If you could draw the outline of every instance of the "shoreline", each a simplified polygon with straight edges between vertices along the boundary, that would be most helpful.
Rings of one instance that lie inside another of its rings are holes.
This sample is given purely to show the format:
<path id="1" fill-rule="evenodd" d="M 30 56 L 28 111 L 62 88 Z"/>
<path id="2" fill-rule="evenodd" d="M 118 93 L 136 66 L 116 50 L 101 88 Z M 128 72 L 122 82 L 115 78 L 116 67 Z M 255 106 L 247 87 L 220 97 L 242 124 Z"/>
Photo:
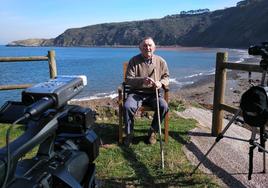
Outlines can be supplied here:
<path id="1" fill-rule="evenodd" d="M 56 48 L 54 47 L 71 48 L 111 48 L 138 48 L 138 45 L 90 45 L 72 46 L 52 46 L 48 45 L 42 46 L 30 45 L 18 44 L 12 45 L 14 44 L 0 44 L 0 46 L 9 47 L 31 47 L 35 48 L 42 47 L 49 47 Z M 241 50 L 245 50 L 248 48 L 244 48 L 226 47 L 220 47 L 212 46 L 214 47 L 208 46 L 190 46 L 172 45 L 166 46 L 156 45 L 156 48 L 162 50 L 181 50 L 185 51 L 190 50 L 201 50 L 220 49 L 232 49 Z"/>
<path id="2" fill-rule="evenodd" d="M 210 74 L 201 76 L 200 79 L 196 81 L 192 84 L 186 85 L 176 89 L 170 91 L 169 97 L 169 101 L 174 100 L 181 100 L 186 102 L 186 104 L 191 104 L 196 103 L 210 110 L 214 109 L 213 108 L 214 88 L 215 74 Z M 248 76 L 248 72 L 244 71 L 234 70 L 228 70 L 226 79 L 225 100 L 225 104 L 236 107 L 240 106 L 240 100 L 241 96 L 245 91 L 251 87 Z M 110 107 L 115 110 L 118 109 L 118 96 L 114 98 L 107 97 L 96 99 L 87 99 L 87 96 L 85 99 L 72 101 L 71 103 L 81 105 L 85 107 L 89 107 L 95 109 L 102 106 L 106 107 Z M 251 84 L 258 85 L 260 84 L 261 77 L 261 73 L 252 72 L 251 80 L 252 80 Z M 260 61 L 260 57 L 251 56 L 253 57 L 247 57 L 243 59 L 242 63 L 248 63 L 255 64 Z M 193 47 L 196 49 L 203 49 L 207 47 Z M 188 48 L 186 49 L 193 49 L 192 47 Z M 173 48 L 175 51 L 177 47 Z"/>
<path id="3" fill-rule="evenodd" d="M 209 75 L 201 77 L 201 79 L 190 85 L 183 86 L 175 91 L 171 91 L 169 97 L 169 101 L 174 100 L 182 100 L 188 103 L 196 103 L 206 108 L 211 110 L 213 106 L 214 88 L 214 83 L 215 75 Z M 248 73 L 243 71 L 228 71 L 227 74 L 226 86 L 225 99 L 225 103 L 235 107 L 239 106 L 240 99 L 242 94 L 250 87 L 248 80 Z M 73 100 L 69 103 L 73 104 L 77 104 L 85 107 L 89 107 L 93 109 L 96 109 L 100 107 L 109 107 L 116 110 L 118 107 L 118 97 L 112 98 L 106 97 L 108 98 L 93 99 Z M 261 73 L 252 73 L 253 84 L 259 84 L 261 79 Z"/>

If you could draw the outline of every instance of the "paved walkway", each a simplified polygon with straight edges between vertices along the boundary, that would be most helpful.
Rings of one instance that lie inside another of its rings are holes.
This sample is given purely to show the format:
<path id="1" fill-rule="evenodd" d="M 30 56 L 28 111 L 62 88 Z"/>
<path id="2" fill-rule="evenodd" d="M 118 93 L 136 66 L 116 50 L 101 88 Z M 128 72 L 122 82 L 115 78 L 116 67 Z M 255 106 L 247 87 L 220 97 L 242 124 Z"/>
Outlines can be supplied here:
<path id="1" fill-rule="evenodd" d="M 251 136 L 251 131 L 233 124 L 232 124 L 224 135 L 232 138 L 225 137 L 219 141 L 211 151 L 207 158 L 199 168 L 201 170 L 209 174 L 213 174 L 221 180 L 224 186 L 237 188 L 244 187 L 259 187 L 261 188 L 268 187 L 268 165 L 266 164 L 267 173 L 262 173 L 263 169 L 263 154 L 259 152 L 257 148 L 254 151 L 254 158 L 252 179 L 248 180 L 249 146 L 251 145 L 247 142 L 236 140 L 233 138 L 239 138 L 248 140 Z M 191 141 L 184 149 L 189 160 L 196 166 L 202 158 L 203 160 L 205 154 L 208 150 L 215 142 L 215 137 L 210 136 L 211 129 L 212 115 L 210 111 L 192 107 L 182 112 L 177 113 L 183 117 L 196 119 L 199 123 L 198 127 L 190 131 Z M 227 125 L 228 121 L 226 119 L 223 124 Z M 267 161 L 267 154 L 266 159 Z"/>

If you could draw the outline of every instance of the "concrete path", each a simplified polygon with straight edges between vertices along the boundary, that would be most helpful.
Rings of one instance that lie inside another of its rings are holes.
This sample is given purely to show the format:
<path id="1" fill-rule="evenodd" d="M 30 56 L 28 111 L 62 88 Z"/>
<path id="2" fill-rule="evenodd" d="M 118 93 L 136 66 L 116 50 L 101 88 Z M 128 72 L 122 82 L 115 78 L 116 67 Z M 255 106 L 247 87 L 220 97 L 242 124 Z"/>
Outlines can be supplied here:
<path id="1" fill-rule="evenodd" d="M 257 148 L 254 151 L 254 158 L 252 179 L 248 180 L 249 149 L 250 143 L 234 139 L 237 138 L 249 140 L 251 136 L 251 131 L 236 125 L 232 124 L 224 135 L 232 138 L 225 137 L 218 142 L 207 157 L 199 169 L 209 174 L 213 174 L 220 179 L 223 186 L 228 187 L 240 188 L 241 187 L 259 187 L 261 188 L 268 187 L 268 165 L 266 164 L 267 173 L 262 173 L 263 169 L 263 154 L 259 152 Z M 189 160 L 196 166 L 202 158 L 203 160 L 205 154 L 208 150 L 215 142 L 215 137 L 210 137 L 211 129 L 212 115 L 211 111 L 205 110 L 198 108 L 191 107 L 183 112 L 178 112 L 179 115 L 185 118 L 192 118 L 198 121 L 198 127 L 190 131 L 189 133 L 191 137 L 191 142 L 185 146 L 184 150 Z M 228 121 L 226 119 L 223 124 L 227 125 Z M 266 159 L 267 161 L 267 154 Z"/>

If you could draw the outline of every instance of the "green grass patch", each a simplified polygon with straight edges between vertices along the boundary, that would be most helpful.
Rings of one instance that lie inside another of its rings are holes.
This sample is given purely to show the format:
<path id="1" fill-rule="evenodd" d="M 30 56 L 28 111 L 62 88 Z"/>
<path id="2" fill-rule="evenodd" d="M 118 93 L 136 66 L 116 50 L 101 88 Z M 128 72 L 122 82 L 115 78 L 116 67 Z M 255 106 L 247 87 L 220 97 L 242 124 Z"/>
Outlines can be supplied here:
<path id="1" fill-rule="evenodd" d="M 16 124 L 18 125 L 12 125 L 15 126 L 11 129 L 10 136 L 10 142 L 24 133 L 25 127 L 22 125 Z M 6 145 L 6 133 L 8 129 L 11 125 L 12 124 L 0 124 L 0 147 L 2 147 Z M 38 146 L 36 146 L 23 157 L 23 159 L 30 158 L 31 158 L 36 155 L 37 149 L 38 151 Z"/>
<path id="2" fill-rule="evenodd" d="M 11 124 L 0 124 L 0 147 L 3 147 L 6 143 L 6 132 L 10 125 Z M 11 142 L 15 138 L 21 135 L 24 131 L 24 127 L 20 125 L 14 125 L 13 129 L 11 130 L 10 134 Z"/>
<path id="3" fill-rule="evenodd" d="M 105 124 L 99 123 L 94 127 L 97 133 L 101 138 L 105 147 L 100 148 L 100 154 L 96 161 L 97 171 L 97 179 L 99 180 L 102 187 L 126 187 L 130 186 L 139 187 L 219 187 L 215 179 L 200 172 L 190 176 L 190 174 L 194 168 L 187 159 L 182 150 L 182 148 L 190 139 L 187 133 L 190 129 L 194 128 L 196 122 L 193 120 L 186 120 L 171 114 L 169 125 L 170 129 L 169 134 L 169 140 L 168 144 L 164 144 L 164 138 L 163 143 L 165 167 L 163 171 L 161 167 L 161 159 L 159 142 L 154 145 L 149 145 L 145 143 L 148 128 L 151 121 L 145 118 L 136 120 L 134 129 L 135 137 L 132 145 L 128 148 L 122 145 L 117 145 L 117 123 L 109 123 Z M 107 130 L 109 133 L 114 132 L 111 134 L 107 134 Z"/>
<path id="4" fill-rule="evenodd" d="M 183 100 L 171 100 L 169 103 L 169 107 L 171 111 L 176 111 L 180 112 L 185 110 L 186 108 L 186 102 Z"/>
<path id="5" fill-rule="evenodd" d="M 161 164 L 160 146 L 158 141 L 156 145 L 149 145 L 145 143 L 148 129 L 151 121 L 146 118 L 138 118 L 135 122 L 135 127 L 134 129 L 135 137 L 132 145 L 128 148 L 122 145 L 118 145 L 118 121 L 98 121 L 93 127 L 99 137 L 101 138 L 103 145 L 100 149 L 100 153 L 95 162 L 96 164 L 96 178 L 98 183 L 98 187 L 181 187 L 220 187 L 216 182 L 213 176 L 211 176 L 204 174 L 199 171 L 192 176 L 190 174 L 194 168 L 187 159 L 182 150 L 183 145 L 187 144 L 190 138 L 187 133 L 190 129 L 194 128 L 196 123 L 194 120 L 182 119 L 171 112 L 169 120 L 169 141 L 166 145 L 163 138 L 164 159 L 165 163 L 165 169 L 162 171 Z M 5 146 L 5 133 L 9 125 L 0 125 L 0 146 Z M 23 128 L 20 126 L 15 126 L 12 130 L 11 134 L 12 140 L 23 133 Z M 34 156 L 34 152 L 30 152 L 27 158 Z M 162 138 L 165 137 L 163 133 Z"/>

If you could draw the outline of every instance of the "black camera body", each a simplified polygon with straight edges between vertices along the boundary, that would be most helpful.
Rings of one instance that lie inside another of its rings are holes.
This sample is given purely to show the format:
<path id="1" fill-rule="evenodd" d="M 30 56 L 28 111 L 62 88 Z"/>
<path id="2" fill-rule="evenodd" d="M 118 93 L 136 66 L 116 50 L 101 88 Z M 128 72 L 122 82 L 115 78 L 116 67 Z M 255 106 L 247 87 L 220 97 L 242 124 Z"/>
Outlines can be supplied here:
<path id="1" fill-rule="evenodd" d="M 262 42 L 261 45 L 254 45 L 249 47 L 248 49 L 248 53 L 249 55 L 253 55 L 258 56 L 258 55 L 265 59 L 268 58 L 268 42 Z"/>
<path id="2" fill-rule="evenodd" d="M 0 108 L 0 123 L 12 123 L 20 117 L 26 117 L 23 122 L 26 128 L 24 133 L 6 146 L 0 149 L 0 183 L 1 187 L 16 188 L 24 187 L 29 188 L 43 187 L 47 188 L 54 187 L 95 187 L 95 167 L 94 160 L 98 157 L 100 141 L 98 137 L 91 126 L 94 122 L 96 113 L 90 109 L 74 105 L 68 105 L 67 101 L 77 94 L 77 83 L 73 78 L 61 84 L 60 88 L 50 85 L 49 88 L 53 87 L 49 94 L 45 93 L 40 90 L 40 96 L 37 91 L 33 94 L 28 90 L 24 91 L 29 96 L 33 96 L 32 104 L 19 102 L 8 101 L 4 106 Z M 28 159 L 22 159 L 25 155 L 35 147 L 39 147 L 35 157 Z M 84 84 L 79 84 L 80 90 Z M 51 95 L 55 95 L 57 97 L 50 98 Z M 61 91 L 56 93 L 55 91 Z"/>

